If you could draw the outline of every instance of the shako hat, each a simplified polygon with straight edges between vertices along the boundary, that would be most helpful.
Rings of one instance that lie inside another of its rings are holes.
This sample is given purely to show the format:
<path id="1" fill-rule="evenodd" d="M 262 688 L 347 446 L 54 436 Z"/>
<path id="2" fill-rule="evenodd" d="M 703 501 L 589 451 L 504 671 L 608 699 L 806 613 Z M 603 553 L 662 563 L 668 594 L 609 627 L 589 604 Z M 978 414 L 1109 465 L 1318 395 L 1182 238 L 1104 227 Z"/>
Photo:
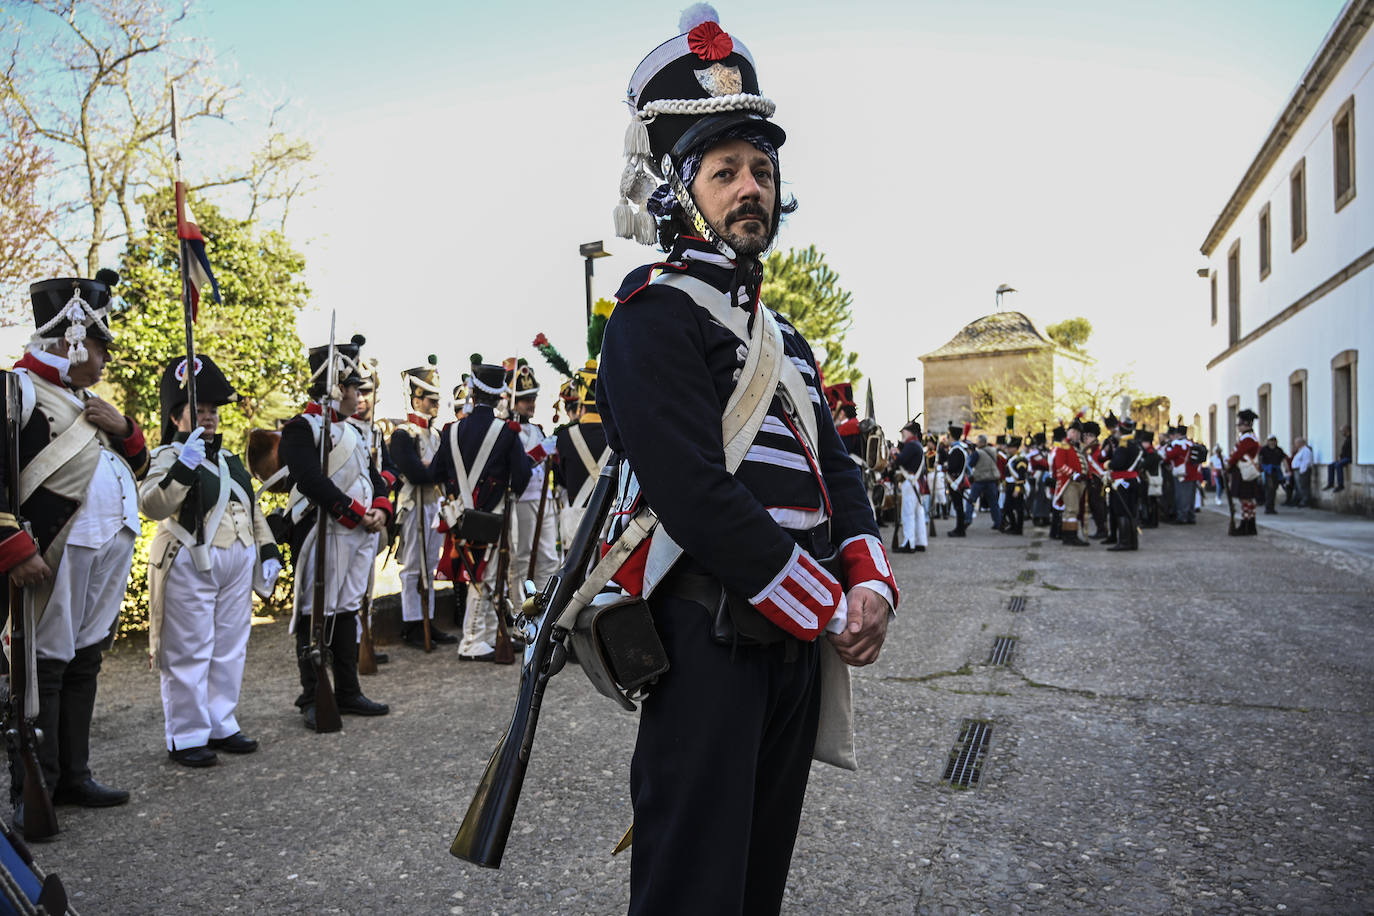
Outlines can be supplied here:
<path id="1" fill-rule="evenodd" d="M 1080 422 L 1081 435 L 1091 435 L 1096 436 L 1100 435 L 1101 429 L 1100 425 L 1095 421 L 1088 420 Z"/>
<path id="2" fill-rule="evenodd" d="M 437 398 L 440 394 L 439 384 L 440 380 L 437 364 L 437 355 L 429 354 L 426 365 L 404 370 L 401 374 L 402 380 L 407 387 L 408 397 L 413 398 L 422 398 L 432 395 Z"/>
<path id="3" fill-rule="evenodd" d="M 1007 445 L 1007 437 L 1004 433 L 1003 435 L 997 435 L 994 441 L 994 445 L 998 446 Z"/>
<path id="4" fill-rule="evenodd" d="M 1136 429 L 1135 436 L 1136 441 L 1144 443 L 1153 443 L 1155 436 L 1154 432 L 1144 427 Z"/>
<path id="5" fill-rule="evenodd" d="M 507 393 L 506 378 L 506 370 L 504 366 L 485 363 L 480 353 L 475 353 L 470 356 L 471 372 L 466 378 L 470 387 L 470 395 L 476 403 L 494 404 L 503 395 Z"/>
<path id="6" fill-rule="evenodd" d="M 509 381 L 509 386 L 514 399 L 535 396 L 539 393 L 540 388 L 532 367 L 527 360 L 520 358 L 516 362 Z"/>
<path id="7" fill-rule="evenodd" d="M 598 362 L 594 359 L 589 359 L 584 366 L 575 372 L 574 380 L 577 398 L 585 410 L 595 412 L 597 405 L 596 393 L 598 373 Z"/>
<path id="8" fill-rule="evenodd" d="M 364 357 L 358 361 L 358 370 L 362 380 L 359 386 L 361 392 L 375 392 L 380 380 L 378 359 L 371 357 Z"/>
<path id="9" fill-rule="evenodd" d="M 1251 424 L 1258 418 L 1258 413 L 1248 408 L 1240 410 L 1237 414 L 1237 421 L 1242 423 Z"/>
<path id="10" fill-rule="evenodd" d="M 617 234 L 651 246 L 656 240 L 655 220 L 645 204 L 661 180 L 666 181 L 690 218 L 708 233 L 705 237 L 732 258 L 734 253 L 705 225 L 677 171 L 687 153 L 730 128 L 746 124 L 761 133 L 776 148 L 785 143 L 786 133 L 770 120 L 777 106 L 761 94 L 753 57 L 743 42 L 723 30 L 717 12 L 707 3 L 696 3 L 683 12 L 678 24 L 679 35 L 659 45 L 642 60 L 630 78 L 626 100 L 631 112 L 624 145 L 626 164 L 620 183 L 620 201 L 614 213 Z"/>
<path id="11" fill-rule="evenodd" d="M 840 383 L 835 385 L 825 386 L 824 391 L 829 409 L 833 411 L 845 404 L 854 404 L 852 383 Z"/>
<path id="12" fill-rule="evenodd" d="M 1046 444 L 1046 437 L 1045 432 L 1041 431 L 1036 433 L 1031 437 L 1033 445 L 1042 446 Z"/>
<path id="13" fill-rule="evenodd" d="M 176 424 L 171 418 L 172 413 L 181 409 L 188 401 L 186 359 L 184 355 L 172 359 L 165 368 L 160 384 L 160 404 L 162 443 L 172 442 L 177 431 Z M 238 402 L 241 398 L 221 370 L 210 357 L 204 354 L 198 354 L 195 358 L 195 373 L 196 395 L 198 404 L 221 406 Z"/>
<path id="14" fill-rule="evenodd" d="M 911 432 L 915 437 L 919 438 L 924 434 L 920 423 L 916 420 L 912 419 L 901 428 L 901 432 Z"/>
<path id="15" fill-rule="evenodd" d="M 1060 425 L 1056 426 L 1052 432 L 1052 441 L 1057 442 L 1066 441 L 1067 430 L 1061 421 Z"/>
<path id="16" fill-rule="evenodd" d="M 112 289 L 119 283 L 119 275 L 113 270 L 101 269 L 94 280 L 82 278 L 56 278 L 32 283 L 29 288 L 36 328 L 29 344 L 41 348 L 65 340 L 69 343 L 68 358 L 71 363 L 80 364 L 88 358 L 83 341 L 88 337 L 110 343 L 114 338 L 108 326 L 112 304 L 118 301 Z"/>
<path id="17" fill-rule="evenodd" d="M 1117 430 L 1124 436 L 1128 436 L 1132 435 L 1136 428 L 1135 421 L 1128 418 L 1121 418 L 1117 426 Z"/>
<path id="18" fill-rule="evenodd" d="M 364 335 L 355 334 L 349 342 L 334 344 L 335 360 L 336 390 L 330 393 L 331 398 L 338 399 L 342 396 L 339 389 L 346 385 L 361 386 L 365 381 L 360 365 L 360 349 L 366 343 Z M 311 348 L 309 352 L 309 362 L 311 374 L 308 392 L 311 399 L 317 399 L 324 395 L 328 376 L 328 364 L 329 344 Z"/>
<path id="19" fill-rule="evenodd" d="M 1012 448 L 1019 448 L 1022 444 L 1022 437 L 1017 436 L 1013 436 L 1008 439 L 1007 445 Z"/>

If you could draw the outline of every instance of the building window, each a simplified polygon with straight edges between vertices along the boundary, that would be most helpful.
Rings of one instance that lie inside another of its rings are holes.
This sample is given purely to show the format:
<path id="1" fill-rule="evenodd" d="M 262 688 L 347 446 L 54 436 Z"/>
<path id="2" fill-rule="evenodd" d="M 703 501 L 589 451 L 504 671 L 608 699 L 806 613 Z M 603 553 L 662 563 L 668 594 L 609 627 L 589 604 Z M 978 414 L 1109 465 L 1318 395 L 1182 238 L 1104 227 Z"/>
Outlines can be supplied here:
<path id="1" fill-rule="evenodd" d="M 1236 427 L 1239 408 L 1239 395 L 1233 395 L 1227 399 L 1227 445 L 1226 450 L 1228 454 L 1235 449 L 1237 432 Z"/>
<path id="2" fill-rule="evenodd" d="M 1299 160 L 1290 175 L 1290 217 L 1291 247 L 1295 252 L 1307 239 L 1305 167 L 1305 158 Z"/>
<path id="3" fill-rule="evenodd" d="M 1259 216 L 1259 275 L 1261 280 L 1265 279 L 1271 271 L 1270 242 L 1271 235 L 1270 228 L 1270 206 L 1267 202 L 1260 211 Z"/>
<path id="4" fill-rule="evenodd" d="M 1233 344 L 1239 340 L 1240 312 L 1240 242 L 1238 239 L 1230 248 L 1227 259 L 1228 287 L 1228 343 Z"/>
<path id="5" fill-rule="evenodd" d="M 1214 404 L 1209 406 L 1208 419 L 1209 438 L 1208 440 L 1212 448 L 1215 448 L 1218 444 L 1217 417 L 1217 406 Z"/>
<path id="6" fill-rule="evenodd" d="M 1350 349 L 1338 354 L 1332 361 L 1333 448 L 1332 455 L 1333 459 L 1340 457 L 1339 453 L 1344 437 L 1344 428 L 1349 427 L 1352 432 L 1352 460 L 1357 459 L 1353 452 L 1356 409 L 1356 388 L 1357 350 Z"/>
<path id="7" fill-rule="evenodd" d="M 1217 272 L 1214 270 L 1210 272 L 1210 295 L 1211 317 L 1211 325 L 1216 326 L 1218 319 L 1218 281 Z"/>
<path id="8" fill-rule="evenodd" d="M 1271 425 L 1270 421 L 1271 411 L 1271 383 L 1265 383 L 1259 387 L 1257 394 L 1258 431 L 1259 437 L 1262 441 L 1267 439 L 1271 433 Z"/>
<path id="9" fill-rule="evenodd" d="M 1290 437 L 1294 439 L 1299 437 L 1306 438 L 1307 434 L 1307 421 L 1306 394 L 1307 372 L 1304 368 L 1291 373 L 1289 380 Z"/>
<path id="10" fill-rule="evenodd" d="M 1340 211 L 1356 194 L 1355 154 L 1354 99 L 1352 95 L 1342 106 L 1333 120 L 1333 134 L 1335 210 Z"/>

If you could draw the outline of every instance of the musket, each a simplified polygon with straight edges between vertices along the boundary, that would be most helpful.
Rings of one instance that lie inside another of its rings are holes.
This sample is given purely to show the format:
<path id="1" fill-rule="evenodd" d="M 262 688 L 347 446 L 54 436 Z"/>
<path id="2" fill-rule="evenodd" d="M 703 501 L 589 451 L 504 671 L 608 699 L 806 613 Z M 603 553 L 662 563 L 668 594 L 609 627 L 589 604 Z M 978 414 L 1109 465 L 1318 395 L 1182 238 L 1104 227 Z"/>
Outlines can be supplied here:
<path id="1" fill-rule="evenodd" d="M 509 599 L 510 533 L 510 520 L 513 509 L 511 495 L 508 489 L 505 498 L 502 530 L 498 544 L 498 555 L 496 579 L 491 600 L 497 619 L 497 640 L 495 645 L 493 663 L 504 665 L 515 663 L 511 637 L 508 625 L 506 608 Z"/>
<path id="2" fill-rule="evenodd" d="M 422 600 L 422 620 L 424 651 L 428 653 L 433 651 L 431 621 L 433 616 L 434 594 L 432 575 L 428 558 L 426 529 L 427 521 L 422 496 L 422 488 L 415 484 L 411 510 L 417 517 L 416 525 L 418 536 L 421 568 L 418 573 L 416 585 Z"/>
<path id="3" fill-rule="evenodd" d="M 531 544 L 530 554 L 526 579 L 533 580 L 535 573 L 535 569 L 543 523 L 551 480 L 551 457 L 546 457 L 544 463 L 544 474 Z"/>
<path id="4" fill-rule="evenodd" d="M 361 635 L 358 646 L 358 674 L 367 676 L 375 675 L 378 671 L 370 624 L 375 583 L 376 561 L 374 556 L 369 573 L 369 579 L 359 616 Z"/>
<path id="5" fill-rule="evenodd" d="M 603 468 L 584 515 L 557 574 L 550 579 L 542 591 L 525 602 L 521 615 L 522 627 L 535 632 L 524 650 L 519 690 L 510 723 L 491 756 L 450 850 L 452 855 L 486 868 L 499 868 L 511 828 L 530 757 L 547 682 L 562 669 L 567 660 L 567 631 L 556 624 L 583 581 L 596 552 L 600 531 L 614 499 L 617 476 L 617 462 L 612 460 Z"/>
<path id="6" fill-rule="evenodd" d="M 310 641 L 306 651 L 316 679 L 315 695 L 316 731 L 322 733 L 340 731 L 342 725 L 335 695 L 328 674 L 329 650 L 325 641 L 325 606 L 326 602 L 328 513 L 323 505 L 317 505 L 314 581 Z M 335 316 L 331 312 L 331 327 L 325 388 L 321 398 L 322 418 L 319 448 L 320 467 L 323 473 L 328 474 L 328 462 L 332 444 L 332 398 L 337 379 L 335 360 Z"/>
<path id="7" fill-rule="evenodd" d="M 36 621 L 31 588 L 18 586 L 7 576 L 11 634 L 9 699 L 6 713 L 5 736 L 12 754 L 18 758 L 24 774 L 22 799 L 24 807 L 23 823 L 19 825 L 26 839 L 36 840 L 49 838 L 58 832 L 58 822 L 37 756 L 37 747 L 45 737 L 35 726 L 40 710 L 36 665 Z M 13 372 L 3 372 L 5 418 L 6 477 L 9 511 L 21 528 L 28 532 L 29 526 L 21 519 L 19 452 L 21 405 L 18 378 Z M 21 625 L 15 630 L 15 609 L 20 609 Z"/>
<path id="8" fill-rule="evenodd" d="M 181 285 L 181 297 L 184 331 L 184 347 L 186 355 L 186 371 L 184 384 L 187 392 L 186 416 L 192 430 L 198 426 L 198 408 L 196 374 L 196 360 L 193 331 L 195 317 L 193 312 L 190 281 L 186 265 L 186 241 L 181 238 L 181 201 L 177 199 L 174 203 L 177 221 L 178 263 Z M 170 87 L 171 111 L 171 130 L 174 149 L 174 197 L 185 196 L 181 172 L 181 156 L 179 148 L 179 125 L 177 113 L 175 84 Z M 193 489 L 197 505 L 194 541 L 197 546 L 204 544 L 204 519 L 203 488 L 197 484 Z"/>

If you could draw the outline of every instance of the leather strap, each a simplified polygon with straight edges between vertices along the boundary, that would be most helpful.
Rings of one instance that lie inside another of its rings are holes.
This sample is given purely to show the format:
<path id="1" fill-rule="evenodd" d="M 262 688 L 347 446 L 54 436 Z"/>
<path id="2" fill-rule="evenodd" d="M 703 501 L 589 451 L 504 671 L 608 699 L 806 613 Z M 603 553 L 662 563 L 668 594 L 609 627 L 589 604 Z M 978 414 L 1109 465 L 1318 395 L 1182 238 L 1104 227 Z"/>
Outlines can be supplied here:
<path id="1" fill-rule="evenodd" d="M 454 423 L 450 428 L 450 443 L 452 458 L 459 487 L 459 499 L 461 509 L 475 508 L 473 492 L 469 473 L 463 462 L 457 439 L 458 424 Z M 474 459 L 474 466 L 479 474 L 485 467 L 504 423 L 498 419 L 493 419 Z"/>

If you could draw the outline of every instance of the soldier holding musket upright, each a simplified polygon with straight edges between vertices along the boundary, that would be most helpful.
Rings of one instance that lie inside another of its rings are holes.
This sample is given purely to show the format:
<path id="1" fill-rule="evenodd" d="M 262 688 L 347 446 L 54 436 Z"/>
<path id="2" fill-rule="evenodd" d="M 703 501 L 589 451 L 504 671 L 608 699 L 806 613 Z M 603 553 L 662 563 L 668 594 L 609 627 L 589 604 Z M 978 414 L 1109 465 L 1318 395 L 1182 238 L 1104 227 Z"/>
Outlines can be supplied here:
<path id="1" fill-rule="evenodd" d="M 135 540 L 140 528 L 136 479 L 146 473 L 149 456 L 138 424 L 88 390 L 100 380 L 113 338 L 107 325 L 115 273 L 101 270 L 97 280 L 74 278 L 45 280 L 29 287 L 38 330 L 15 368 L 21 388 L 21 426 L 19 448 L 21 516 L 32 526 L 32 535 L 18 529 L 15 518 L 0 519 L 0 565 L 23 590 L 38 620 L 35 637 L 39 709 L 37 724 L 45 737 L 38 748 L 39 764 L 55 802 L 97 807 L 124 804 L 130 794 L 94 781 L 89 766 L 89 740 L 103 650 L 114 629 L 129 576 Z M 11 748 L 11 800 L 20 800 L 25 775 Z M 22 811 L 16 810 L 16 822 L 22 825 Z"/>
<path id="2" fill-rule="evenodd" d="M 168 757 L 188 767 L 208 767 L 217 763 L 216 749 L 239 754 L 255 752 L 259 742 L 242 734 L 236 716 L 251 625 L 253 588 L 269 597 L 282 567 L 279 550 L 254 496 L 253 480 L 239 458 L 221 445 L 218 409 L 239 399 L 228 380 L 208 355 L 196 355 L 196 415 L 188 415 L 187 358 L 175 357 L 166 368 L 160 386 L 162 445 L 152 453 L 150 470 L 140 489 L 143 513 L 160 524 L 149 551 L 149 658 L 160 673 Z"/>
<path id="3" fill-rule="evenodd" d="M 297 647 L 302 692 L 296 701 L 308 729 L 316 730 L 316 672 L 311 659 L 311 618 L 320 509 L 326 513 L 323 527 L 326 532 L 324 582 L 324 636 L 334 678 L 333 691 L 340 713 L 367 716 L 386 715 L 390 707 L 364 697 L 358 681 L 358 613 L 364 600 L 381 533 L 387 527 L 392 511 L 385 480 L 373 465 L 368 442 L 358 427 L 348 421 L 357 408 L 359 388 L 363 380 L 358 363 L 362 338 L 356 335 L 351 343 L 311 348 L 308 358 L 312 372 L 309 393 L 316 400 L 282 428 L 279 454 L 294 483 L 289 499 L 292 556 L 295 566 L 295 598 L 292 625 Z M 320 466 L 321 435 L 328 433 L 328 467 Z M 333 369 L 328 365 L 331 352 L 336 359 Z M 336 379 L 333 391 L 328 391 L 330 378 Z"/>
<path id="4" fill-rule="evenodd" d="M 1115 542 L 1109 549 L 1113 551 L 1131 551 L 1139 549 L 1138 520 L 1141 509 L 1140 486 L 1141 466 L 1144 454 L 1134 436 L 1136 423 L 1128 418 L 1121 418 L 1111 431 L 1113 443 L 1109 453 L 1110 488 L 1108 492 L 1109 506 L 1114 518 L 1113 526 Z"/>
<path id="5" fill-rule="evenodd" d="M 566 504 L 559 516 L 560 534 L 565 545 L 570 544 L 583 515 L 597 476 L 611 455 L 606 443 L 606 436 L 597 405 L 596 386 L 597 370 L 595 361 L 588 361 L 585 367 L 576 371 L 574 379 L 578 399 L 568 406 L 572 421 L 556 430 L 555 437 L 557 446 L 553 466 L 556 480 L 563 488 Z"/>
<path id="6" fill-rule="evenodd" d="M 401 638 L 408 645 L 427 649 L 426 639 L 432 644 L 452 644 L 458 641 L 457 637 L 440 629 L 432 619 L 434 575 L 443 543 L 443 535 L 436 530 L 439 516 L 439 488 L 431 482 L 428 467 L 439 449 L 441 438 L 434 424 L 440 409 L 439 375 L 436 356 L 430 355 L 428 364 L 403 371 L 401 380 L 410 403 L 405 422 L 397 426 L 390 439 L 390 454 L 402 477 L 397 504 L 402 620 Z"/>
<path id="7" fill-rule="evenodd" d="M 358 403 L 355 411 L 347 420 L 355 426 L 368 444 L 373 470 L 383 479 L 389 494 L 395 487 L 399 473 L 391 458 L 386 438 L 381 427 L 376 422 L 376 409 L 380 380 L 377 359 L 365 356 L 359 360 L 358 367 L 362 381 L 358 388 Z M 388 663 L 389 656 L 373 647 L 371 633 L 372 593 L 375 586 L 375 563 L 374 570 L 362 607 L 358 613 L 360 674 L 375 674 L 375 665 Z M 388 526 L 378 537 L 378 553 L 384 552 L 387 548 L 392 527 Z M 369 668 L 361 667 L 370 660 Z"/>

